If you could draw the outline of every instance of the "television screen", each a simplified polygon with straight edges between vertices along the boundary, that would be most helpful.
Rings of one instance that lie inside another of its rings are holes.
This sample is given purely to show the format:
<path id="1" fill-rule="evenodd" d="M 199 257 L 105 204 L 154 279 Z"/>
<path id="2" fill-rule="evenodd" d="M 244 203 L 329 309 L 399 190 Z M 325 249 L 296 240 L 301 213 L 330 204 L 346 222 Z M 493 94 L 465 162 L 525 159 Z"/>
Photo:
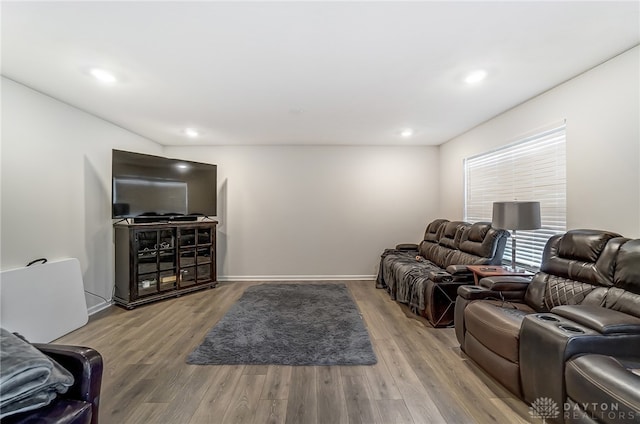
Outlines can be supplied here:
<path id="1" fill-rule="evenodd" d="M 171 219 L 185 216 L 217 216 L 217 165 L 167 158 L 113 149 L 112 157 L 112 218 L 158 217 Z"/>

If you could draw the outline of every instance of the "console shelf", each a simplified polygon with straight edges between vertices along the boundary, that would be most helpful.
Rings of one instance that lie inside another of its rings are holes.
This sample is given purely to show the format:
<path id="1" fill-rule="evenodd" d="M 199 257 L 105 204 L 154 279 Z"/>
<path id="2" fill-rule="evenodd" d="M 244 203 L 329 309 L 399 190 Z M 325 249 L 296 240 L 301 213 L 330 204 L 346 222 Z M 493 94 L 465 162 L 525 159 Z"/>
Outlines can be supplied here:
<path id="1" fill-rule="evenodd" d="M 215 287 L 217 283 L 216 264 L 216 231 L 217 221 L 202 221 L 198 222 L 152 223 L 119 223 L 114 225 L 115 241 L 115 288 L 114 299 L 115 303 L 130 309 L 138 305 L 202 289 Z"/>

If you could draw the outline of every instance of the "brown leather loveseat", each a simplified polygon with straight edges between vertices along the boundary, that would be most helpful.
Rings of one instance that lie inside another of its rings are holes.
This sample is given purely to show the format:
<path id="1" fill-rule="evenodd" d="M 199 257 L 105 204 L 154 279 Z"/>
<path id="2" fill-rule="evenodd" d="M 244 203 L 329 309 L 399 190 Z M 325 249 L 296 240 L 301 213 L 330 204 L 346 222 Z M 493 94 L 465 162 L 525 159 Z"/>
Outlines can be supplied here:
<path id="1" fill-rule="evenodd" d="M 472 224 L 466 222 L 438 219 L 428 224 L 423 241 L 419 244 L 402 244 L 393 249 L 386 249 L 382 255 L 376 287 L 387 289 L 391 297 L 399 302 L 408 304 L 414 312 L 427 318 L 434 327 L 448 326 L 453 324 L 453 314 L 457 288 L 465 284 L 473 284 L 473 277 L 465 265 L 496 265 L 501 263 L 508 232 L 493 228 L 490 223 L 480 222 Z"/>
<path id="2" fill-rule="evenodd" d="M 585 354 L 613 356 L 620 358 L 637 358 L 640 353 L 640 240 L 630 240 L 611 232 L 591 230 L 573 230 L 561 235 L 552 237 L 546 245 L 540 270 L 530 282 L 520 278 L 498 277 L 481 279 L 479 287 L 462 287 L 458 289 L 455 314 L 456 335 L 463 351 L 481 367 L 513 393 L 535 407 L 537 402 L 553 402 L 557 407 L 558 415 L 540 416 L 558 422 L 571 422 L 577 420 L 571 413 L 574 404 L 591 399 L 598 402 L 609 402 L 610 398 L 598 395 L 597 391 L 623 395 L 633 377 L 609 381 L 612 387 L 604 388 L 598 383 L 586 389 L 584 369 L 596 370 L 593 360 L 578 357 Z M 606 422 L 591 414 L 592 421 L 584 420 L 579 422 Z M 640 387 L 634 387 L 637 400 Z"/>

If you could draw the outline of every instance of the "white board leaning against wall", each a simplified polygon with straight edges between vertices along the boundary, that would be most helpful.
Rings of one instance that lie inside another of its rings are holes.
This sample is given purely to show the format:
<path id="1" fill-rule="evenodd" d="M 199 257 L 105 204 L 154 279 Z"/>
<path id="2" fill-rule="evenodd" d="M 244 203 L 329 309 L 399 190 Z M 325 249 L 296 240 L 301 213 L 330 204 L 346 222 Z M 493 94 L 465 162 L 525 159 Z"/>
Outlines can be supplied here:
<path id="1" fill-rule="evenodd" d="M 31 342 L 38 343 L 48 343 L 88 323 L 88 315 L 80 265 L 76 258 L 34 264 L 27 267 L 3 271 L 0 274 L 0 326 L 12 332 L 17 332 Z"/>

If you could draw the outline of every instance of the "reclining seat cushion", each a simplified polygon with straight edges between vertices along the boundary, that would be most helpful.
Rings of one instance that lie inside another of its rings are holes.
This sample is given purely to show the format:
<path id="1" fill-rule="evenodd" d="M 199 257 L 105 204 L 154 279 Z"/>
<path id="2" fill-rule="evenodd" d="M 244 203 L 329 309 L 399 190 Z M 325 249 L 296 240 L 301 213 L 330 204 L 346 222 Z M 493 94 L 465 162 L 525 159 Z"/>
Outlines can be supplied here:
<path id="1" fill-rule="evenodd" d="M 525 304 L 514 304 L 509 306 L 516 306 L 521 309 L 503 307 L 503 301 L 485 301 L 472 301 L 464 311 L 466 330 L 463 350 L 476 363 L 518 397 L 522 397 L 519 360 L 520 330 L 524 317 L 531 312 Z"/>
<path id="2" fill-rule="evenodd" d="M 610 356 L 589 354 L 572 359 L 567 362 L 565 373 L 566 388 L 568 397 L 579 407 L 588 407 L 587 414 L 596 418 L 602 417 L 602 422 L 624 422 L 631 417 L 640 418 L 640 391 L 636 388 L 640 387 L 640 374 L 636 374 L 631 370 L 640 370 L 640 357 L 634 358 L 614 358 Z M 610 408 L 615 405 L 618 408 L 614 411 Z M 604 405 L 608 410 L 599 409 Z M 628 422 L 636 422 L 633 418 Z"/>
<path id="3" fill-rule="evenodd" d="M 519 334 L 524 316 L 534 312 L 531 308 L 523 304 L 495 301 L 475 301 L 468 305 L 464 312 L 467 332 L 471 334 L 479 342 L 493 352 L 513 363 L 519 363 Z"/>

